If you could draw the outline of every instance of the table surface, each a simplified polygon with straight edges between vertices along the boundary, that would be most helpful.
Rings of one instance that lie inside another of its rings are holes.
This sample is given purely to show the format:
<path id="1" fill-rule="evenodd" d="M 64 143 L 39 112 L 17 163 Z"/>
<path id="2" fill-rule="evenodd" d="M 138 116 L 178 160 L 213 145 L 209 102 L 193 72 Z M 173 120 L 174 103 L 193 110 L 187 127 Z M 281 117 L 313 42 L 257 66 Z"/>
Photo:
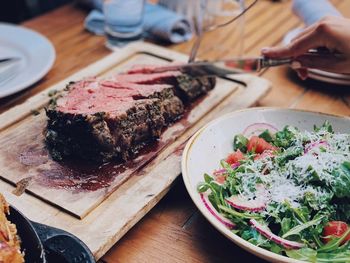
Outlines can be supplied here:
<path id="1" fill-rule="evenodd" d="M 186 191 L 182 179 L 178 178 L 174 186 L 161 202 L 124 236 L 100 261 L 109 263 L 126 262 L 264 262 L 236 246 L 214 229 L 197 210 Z M 105 47 L 105 41 L 103 37 L 91 35 L 83 29 L 83 23 L 87 12 L 72 5 L 66 5 L 54 11 L 23 23 L 23 25 L 38 31 L 50 39 L 56 48 L 57 59 L 51 71 L 40 81 L 28 89 L 18 94 L 0 100 L 0 113 L 23 102 L 28 98 L 105 56 L 111 52 Z M 349 116 L 350 112 L 350 97 L 349 87 L 340 87 L 310 80 L 304 81 L 299 80 L 295 73 L 286 67 L 267 69 L 259 74 L 273 83 L 273 87 L 270 93 L 258 102 L 258 106 L 269 106 L 304 109 Z M 276 45 L 280 43 L 286 32 L 301 25 L 300 21 L 291 13 L 290 1 L 273 2 L 265 0 L 261 0 L 246 16 L 244 39 L 244 55 L 259 55 L 261 47 Z M 234 56 L 231 48 L 235 40 L 232 33 L 232 28 L 225 28 L 208 34 L 200 50 L 200 56 L 211 59 L 227 56 Z M 332 1 L 345 16 L 350 16 L 350 0 L 334 0 Z M 181 44 L 168 46 L 168 48 L 188 54 L 193 42 L 188 42 Z"/>

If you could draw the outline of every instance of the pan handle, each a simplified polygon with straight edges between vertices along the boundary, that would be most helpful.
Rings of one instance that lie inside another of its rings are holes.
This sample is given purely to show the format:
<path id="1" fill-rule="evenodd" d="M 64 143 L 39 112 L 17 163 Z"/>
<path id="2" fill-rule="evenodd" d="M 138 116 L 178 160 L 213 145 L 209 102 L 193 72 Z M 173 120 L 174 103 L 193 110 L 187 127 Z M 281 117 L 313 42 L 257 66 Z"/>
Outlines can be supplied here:
<path id="1" fill-rule="evenodd" d="M 32 222 L 33 225 L 39 237 L 43 244 L 48 261 L 48 262 L 59 263 L 96 263 L 93 255 L 87 246 L 79 239 L 75 236 L 63 230 L 48 226 L 40 223 Z"/>

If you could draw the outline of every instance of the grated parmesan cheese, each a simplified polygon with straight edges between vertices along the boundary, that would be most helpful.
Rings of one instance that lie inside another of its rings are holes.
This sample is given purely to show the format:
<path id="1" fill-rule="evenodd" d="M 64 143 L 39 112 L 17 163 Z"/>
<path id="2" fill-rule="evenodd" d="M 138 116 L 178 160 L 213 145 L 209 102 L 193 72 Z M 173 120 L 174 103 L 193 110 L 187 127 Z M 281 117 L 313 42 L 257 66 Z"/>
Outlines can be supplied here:
<path id="1" fill-rule="evenodd" d="M 268 156 L 258 160 L 249 162 L 245 166 L 245 171 L 235 174 L 241 181 L 241 194 L 249 200 L 264 197 L 259 197 L 255 186 L 261 183 L 265 186 L 268 197 L 271 202 L 281 203 L 286 200 L 294 207 L 299 207 L 299 201 L 304 197 L 305 193 L 312 193 L 316 198 L 320 198 L 328 192 L 319 187 L 317 188 L 307 183 L 313 180 L 313 176 L 318 176 L 319 180 L 330 186 L 334 178 L 331 173 L 346 161 L 350 161 L 350 135 L 346 134 L 333 134 L 321 129 L 319 132 L 309 132 L 307 131 L 295 133 L 295 139 L 292 145 L 302 147 L 305 151 L 311 144 L 312 148 L 302 155 L 292 160 L 287 161 L 283 167 L 279 167 L 275 160 Z M 264 171 L 268 171 L 267 175 Z"/>

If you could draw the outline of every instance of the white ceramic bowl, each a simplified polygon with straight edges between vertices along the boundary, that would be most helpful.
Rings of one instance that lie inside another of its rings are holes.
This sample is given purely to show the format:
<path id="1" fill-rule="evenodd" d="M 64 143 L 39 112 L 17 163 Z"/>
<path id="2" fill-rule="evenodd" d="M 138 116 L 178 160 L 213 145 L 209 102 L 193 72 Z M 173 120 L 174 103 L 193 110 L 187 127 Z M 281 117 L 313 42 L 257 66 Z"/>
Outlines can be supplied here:
<path id="1" fill-rule="evenodd" d="M 348 133 L 350 130 L 350 118 L 336 116 L 313 112 L 287 109 L 261 108 L 252 108 L 250 109 L 233 112 L 223 116 L 211 122 L 197 132 L 188 142 L 184 150 L 182 160 L 182 174 L 187 190 L 195 204 L 201 212 L 213 226 L 228 238 L 241 247 L 258 256 L 266 260 L 274 262 L 300 262 L 287 257 L 282 256 L 256 246 L 246 241 L 233 233 L 216 219 L 207 209 L 201 200 L 196 188 L 199 182 L 203 181 L 203 173 L 210 173 L 219 167 L 219 161 L 227 156 L 232 150 L 232 143 L 234 135 L 241 133 L 248 126 L 254 123 L 268 123 L 281 130 L 285 125 L 297 126 L 300 130 L 312 130 L 314 125 L 322 125 L 327 119 L 333 126 L 335 132 L 341 132 Z"/>

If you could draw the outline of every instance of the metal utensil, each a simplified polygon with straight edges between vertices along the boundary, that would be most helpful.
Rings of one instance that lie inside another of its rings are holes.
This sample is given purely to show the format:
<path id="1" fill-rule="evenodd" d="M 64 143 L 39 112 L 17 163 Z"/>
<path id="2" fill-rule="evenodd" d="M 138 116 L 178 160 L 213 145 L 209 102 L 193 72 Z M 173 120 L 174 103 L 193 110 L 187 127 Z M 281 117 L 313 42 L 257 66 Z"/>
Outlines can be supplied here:
<path id="1" fill-rule="evenodd" d="M 290 64 L 293 60 L 291 58 L 281 59 L 273 59 L 262 57 L 253 57 L 251 58 L 240 58 L 230 59 L 211 61 L 201 61 L 199 62 L 172 64 L 164 66 L 155 67 L 150 70 L 153 73 L 159 73 L 169 71 L 180 71 L 184 73 L 188 74 L 194 77 L 207 76 L 214 76 L 225 77 L 232 74 L 258 72 L 264 68 L 277 66 L 286 64 Z"/>
<path id="2" fill-rule="evenodd" d="M 172 64 L 164 66 L 155 67 L 150 70 L 154 73 L 158 73 L 168 71 L 180 71 L 184 73 L 188 74 L 194 77 L 207 76 L 214 76 L 225 77 L 232 74 L 258 72 L 264 68 L 273 67 L 287 64 L 291 64 L 294 60 L 293 58 L 289 58 L 275 59 L 264 57 L 252 57 L 248 58 L 237 58 L 221 60 L 209 61 L 204 61 L 188 63 L 184 63 Z M 314 49 L 316 50 L 310 50 L 302 56 L 305 57 L 309 57 L 313 58 L 317 57 L 342 59 L 343 55 L 336 53 L 332 53 L 328 51 L 320 50 Z"/>
<path id="3" fill-rule="evenodd" d="M 8 67 L 1 72 L 0 73 L 0 86 L 4 84 L 8 81 L 14 78 L 16 75 L 18 71 L 18 65 L 16 64 L 12 64 L 14 65 L 8 65 Z"/>
<path id="4" fill-rule="evenodd" d="M 0 86 L 2 85 L 13 78 L 16 74 L 18 71 L 18 62 L 22 59 L 15 57 L 7 57 L 9 58 L 4 58 L 0 59 Z"/>
<path id="5" fill-rule="evenodd" d="M 13 62 L 18 61 L 21 59 L 17 57 L 7 57 L 5 58 L 0 58 L 0 62 L 1 64 L 7 62 Z"/>

